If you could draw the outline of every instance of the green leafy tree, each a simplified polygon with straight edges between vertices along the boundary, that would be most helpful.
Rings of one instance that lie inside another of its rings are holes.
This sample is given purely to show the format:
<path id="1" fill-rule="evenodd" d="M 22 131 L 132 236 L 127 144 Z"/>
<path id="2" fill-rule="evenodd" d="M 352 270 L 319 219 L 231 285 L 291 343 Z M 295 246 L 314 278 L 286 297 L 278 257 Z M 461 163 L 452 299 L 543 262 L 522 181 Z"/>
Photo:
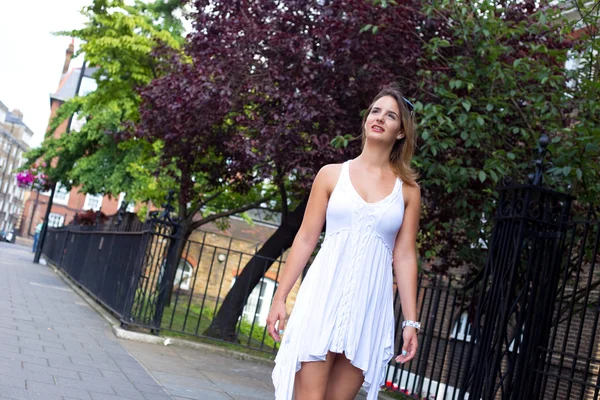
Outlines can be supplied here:
<path id="1" fill-rule="evenodd" d="M 95 90 L 67 101 L 61 106 L 52 122 L 43 145 L 30 153 L 28 157 L 32 162 L 41 158 L 47 161 L 47 174 L 52 182 L 60 181 L 68 187 L 76 186 L 86 193 L 116 194 L 125 191 L 129 200 L 162 204 L 168 190 L 175 190 L 177 211 L 181 225 L 179 246 L 170 255 L 169 265 L 176 265 L 187 238 L 195 228 L 210 222 L 224 224 L 223 218 L 258 206 L 271 191 L 268 185 L 247 185 L 241 190 L 234 184 L 240 180 L 229 179 L 222 175 L 214 176 L 217 169 L 204 167 L 217 163 L 223 171 L 227 162 L 219 153 L 225 142 L 223 137 L 216 137 L 217 142 L 209 143 L 209 148 L 184 146 L 176 153 L 169 152 L 172 148 L 162 137 L 142 137 L 131 134 L 141 119 L 142 88 L 151 88 L 150 82 L 157 80 L 167 71 L 174 56 L 184 65 L 189 63 L 179 46 L 183 43 L 183 25 L 177 15 L 181 13 L 182 2 L 174 1 L 147 3 L 137 1 L 133 5 L 121 0 L 96 0 L 92 5 L 83 9 L 87 22 L 84 28 L 59 34 L 79 38 L 83 43 L 78 54 L 84 54 L 87 64 L 93 68 L 97 86 Z M 74 114 L 85 121 L 80 129 L 61 135 L 57 129 Z M 163 123 L 163 128 L 176 127 L 176 120 L 170 120 Z M 231 125 L 231 118 L 217 122 Z M 182 163 L 184 159 L 192 159 L 191 163 Z"/>
<path id="2" fill-rule="evenodd" d="M 77 96 L 65 102 L 58 110 L 50 125 L 42 146 L 31 151 L 27 156 L 31 163 L 41 158 L 46 160 L 48 167 L 45 172 L 51 181 L 60 181 L 67 186 L 80 186 L 84 193 L 117 193 L 129 190 L 133 182 L 128 166 L 137 159 L 139 151 L 135 146 L 123 146 L 115 138 L 127 125 L 138 120 L 139 94 L 135 91 L 156 77 L 156 62 L 150 53 L 158 44 L 177 49 L 182 41 L 183 24 L 173 16 L 180 2 L 172 1 L 148 4 L 138 1 L 133 5 L 127 5 L 122 0 L 96 0 L 92 5 L 83 9 L 82 14 L 88 19 L 83 29 L 58 33 L 80 39 L 83 43 L 76 54 L 84 54 L 88 68 L 93 68 L 93 76 L 97 83 L 97 89 L 81 96 Z M 57 129 L 65 121 L 71 118 L 84 118 L 85 122 L 79 130 L 58 135 Z"/>
<path id="3" fill-rule="evenodd" d="M 569 59 L 567 65 L 567 87 L 562 98 L 566 124 L 554 133 L 551 147 L 554 166 L 549 170 L 557 179 L 556 184 L 563 190 L 570 190 L 578 199 L 577 208 L 585 208 L 588 202 L 596 201 L 600 193 L 600 104 L 597 97 L 600 92 L 600 2 L 577 1 L 566 2 L 561 9 L 561 15 L 566 17 L 560 19 L 563 35 L 568 38 L 569 48 Z"/>
<path id="4" fill-rule="evenodd" d="M 534 169 L 535 147 L 541 134 L 548 134 L 551 140 L 549 161 L 554 165 L 546 172 L 546 184 L 559 189 L 571 186 L 572 191 L 581 198 L 598 193 L 598 144 L 597 79 L 587 75 L 585 66 L 569 72 L 564 67 L 573 49 L 581 47 L 589 57 L 595 41 L 582 37 L 573 41 L 573 24 L 562 21 L 561 10 L 531 1 L 468 1 L 464 2 L 442 1 L 425 5 L 423 11 L 439 34 L 424 44 L 424 53 L 420 62 L 421 94 L 416 106 L 419 123 L 419 148 L 415 161 L 422 174 L 421 182 L 424 196 L 421 238 L 422 253 L 435 270 L 446 271 L 450 268 L 467 266 L 475 270 L 483 267 L 492 218 L 497 207 L 495 187 L 501 184 L 504 177 L 511 177 L 514 183 L 525 183 Z M 568 84 L 569 78 L 578 81 L 578 85 Z"/>

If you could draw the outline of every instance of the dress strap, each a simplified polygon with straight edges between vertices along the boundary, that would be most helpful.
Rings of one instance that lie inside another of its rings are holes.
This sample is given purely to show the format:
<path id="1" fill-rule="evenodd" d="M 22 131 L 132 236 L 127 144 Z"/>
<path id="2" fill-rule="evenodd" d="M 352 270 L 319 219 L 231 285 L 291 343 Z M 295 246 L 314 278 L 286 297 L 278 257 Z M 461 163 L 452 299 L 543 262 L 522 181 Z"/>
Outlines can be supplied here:
<path id="1" fill-rule="evenodd" d="M 341 176 L 342 181 L 345 188 L 349 193 L 352 197 L 356 194 L 350 178 L 350 174 L 349 170 L 350 162 L 352 160 L 348 160 L 343 163 L 342 167 Z"/>
<path id="2" fill-rule="evenodd" d="M 349 179 L 349 166 L 350 160 L 346 160 L 342 165 L 342 168 L 341 173 L 344 178 L 345 179 Z"/>

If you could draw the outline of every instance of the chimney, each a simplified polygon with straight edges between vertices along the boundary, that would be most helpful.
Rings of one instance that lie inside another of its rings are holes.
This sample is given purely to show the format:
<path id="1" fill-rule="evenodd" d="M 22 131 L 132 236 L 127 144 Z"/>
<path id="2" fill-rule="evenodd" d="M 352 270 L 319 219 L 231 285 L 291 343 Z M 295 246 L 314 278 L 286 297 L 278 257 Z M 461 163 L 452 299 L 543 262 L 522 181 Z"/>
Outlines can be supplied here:
<path id="1" fill-rule="evenodd" d="M 71 60 L 74 53 L 74 38 L 72 38 L 72 41 L 67 50 L 66 49 L 65 61 L 62 73 L 61 80 L 62 80 L 67 73 L 68 72 Z"/>
<path id="2" fill-rule="evenodd" d="M 13 111 L 12 109 L 11 115 L 16 118 L 22 121 L 23 119 L 23 115 L 22 111 L 18 109 L 14 109 Z"/>

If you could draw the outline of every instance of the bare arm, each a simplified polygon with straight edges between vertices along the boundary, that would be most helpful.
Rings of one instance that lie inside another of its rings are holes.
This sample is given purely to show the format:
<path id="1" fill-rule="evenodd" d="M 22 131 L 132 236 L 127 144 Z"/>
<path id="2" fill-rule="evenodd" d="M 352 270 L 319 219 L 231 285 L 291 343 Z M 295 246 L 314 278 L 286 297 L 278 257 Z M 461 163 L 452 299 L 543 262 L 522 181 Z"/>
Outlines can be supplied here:
<path id="1" fill-rule="evenodd" d="M 393 264 L 397 285 L 400 296 L 402 308 L 402 313 L 405 319 L 416 321 L 417 315 L 416 307 L 417 293 L 417 263 L 416 240 L 419 224 L 421 203 L 420 188 L 417 186 L 407 186 L 407 194 L 406 205 L 403 222 L 394 247 Z M 403 350 L 409 352 L 407 356 L 402 356 L 397 360 L 401 362 L 406 362 L 413 358 L 416 353 L 417 346 L 416 331 L 414 328 L 407 327 L 405 332 L 403 332 L 404 342 Z"/>
<path id="2" fill-rule="evenodd" d="M 341 165 L 327 165 L 320 170 L 314 180 L 301 227 L 296 235 L 281 276 L 278 288 L 274 296 L 271 310 L 267 319 L 267 328 L 269 333 L 275 340 L 280 341 L 279 331 L 284 329 L 286 313 L 285 308 L 285 302 L 289 293 L 305 267 L 308 260 L 315 248 L 324 225 L 328 201 L 341 169 Z M 277 332 L 274 326 L 279 321 Z"/>

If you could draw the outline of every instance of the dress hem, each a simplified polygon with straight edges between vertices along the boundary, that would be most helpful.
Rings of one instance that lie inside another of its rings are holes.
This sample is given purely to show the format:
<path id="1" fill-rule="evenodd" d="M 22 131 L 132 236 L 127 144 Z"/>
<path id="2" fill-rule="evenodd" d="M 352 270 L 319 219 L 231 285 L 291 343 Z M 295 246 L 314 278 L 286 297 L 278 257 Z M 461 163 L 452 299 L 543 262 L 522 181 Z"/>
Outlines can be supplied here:
<path id="1" fill-rule="evenodd" d="M 292 378 L 292 387 L 295 380 L 295 375 L 302 368 L 301 363 L 308 362 L 322 362 L 326 360 L 327 353 L 323 354 L 310 354 L 307 356 L 311 359 L 301 359 L 296 356 L 296 361 L 295 372 Z M 369 395 L 374 383 L 364 380 L 362 386 L 367 393 L 367 399 L 375 399 L 381 388 L 385 382 L 385 377 L 380 384 L 374 397 Z M 366 377 L 367 369 L 361 367 L 356 364 L 353 357 L 348 356 L 345 350 L 339 352 L 329 349 L 326 351 L 336 354 L 344 354 L 353 366 L 361 370 L 365 379 Z M 389 362 L 393 356 L 392 351 L 391 353 L 388 345 L 384 350 L 384 357 L 383 368 L 385 371 L 385 367 Z M 277 364 L 284 363 L 288 360 L 280 360 L 279 362 L 275 360 L 276 365 L 275 370 L 277 369 Z M 288 398 L 291 400 L 292 397 Z"/>

